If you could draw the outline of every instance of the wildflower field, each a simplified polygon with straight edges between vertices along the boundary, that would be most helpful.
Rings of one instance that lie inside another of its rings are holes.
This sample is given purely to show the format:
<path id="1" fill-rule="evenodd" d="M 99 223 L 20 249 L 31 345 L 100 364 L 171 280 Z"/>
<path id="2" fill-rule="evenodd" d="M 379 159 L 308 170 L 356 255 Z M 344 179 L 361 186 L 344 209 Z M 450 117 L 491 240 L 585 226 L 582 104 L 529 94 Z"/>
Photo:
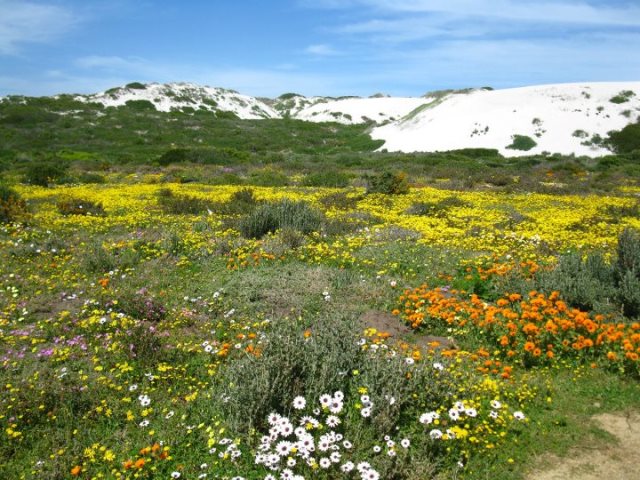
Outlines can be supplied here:
<path id="1" fill-rule="evenodd" d="M 586 441 L 604 441 L 587 419 L 595 412 L 637 409 L 640 371 L 640 224 L 637 187 L 625 186 L 609 192 L 580 195 L 497 191 L 461 191 L 414 186 L 400 194 L 378 193 L 359 188 L 233 186 L 159 181 L 159 175 L 139 175 L 100 183 L 45 186 L 15 184 L 2 199 L 4 222 L 0 229 L 0 469 L 6 479 L 172 479 L 327 479 L 526 478 L 536 455 L 549 451 L 558 453 Z"/>

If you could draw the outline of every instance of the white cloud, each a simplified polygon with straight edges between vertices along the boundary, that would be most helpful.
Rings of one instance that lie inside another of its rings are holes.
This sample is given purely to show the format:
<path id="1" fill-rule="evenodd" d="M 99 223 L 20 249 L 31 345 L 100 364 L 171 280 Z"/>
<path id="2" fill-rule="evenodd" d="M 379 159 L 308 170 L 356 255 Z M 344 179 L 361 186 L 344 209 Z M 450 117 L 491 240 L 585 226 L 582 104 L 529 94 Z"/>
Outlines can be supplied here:
<path id="1" fill-rule="evenodd" d="M 10 55 L 18 53 L 22 45 L 30 43 L 47 43 L 57 38 L 72 29 L 80 20 L 78 16 L 69 10 L 60 6 L 12 0 L 0 0 L 0 55 Z"/>
<path id="2" fill-rule="evenodd" d="M 315 44 L 308 46 L 305 50 L 305 52 L 313 55 L 322 56 L 332 56 L 340 54 L 330 46 L 326 44 Z"/>
<path id="3" fill-rule="evenodd" d="M 356 6 L 367 7 L 374 13 L 442 13 L 460 16 L 471 16 L 530 22 L 568 23 L 597 25 L 628 26 L 640 26 L 640 6 L 630 2 L 626 5 L 596 4 L 583 0 L 545 0 L 541 1 L 523 0 L 350 0 L 342 2 L 334 0 L 316 0 L 312 3 L 303 1 L 302 5 L 309 7 L 336 9 Z"/>

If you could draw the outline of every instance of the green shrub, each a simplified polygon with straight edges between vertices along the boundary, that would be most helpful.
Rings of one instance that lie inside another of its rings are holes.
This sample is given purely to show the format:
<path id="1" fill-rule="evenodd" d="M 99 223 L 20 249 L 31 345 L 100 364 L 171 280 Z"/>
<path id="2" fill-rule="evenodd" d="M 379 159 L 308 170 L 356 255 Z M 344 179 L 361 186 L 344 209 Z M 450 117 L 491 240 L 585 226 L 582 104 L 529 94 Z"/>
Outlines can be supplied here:
<path id="1" fill-rule="evenodd" d="M 133 82 L 126 85 L 125 88 L 142 90 L 146 89 L 146 86 L 143 84 L 139 82 Z"/>
<path id="2" fill-rule="evenodd" d="M 588 138 L 588 136 L 589 136 L 587 132 L 581 129 L 578 129 L 573 132 L 572 136 L 578 138 Z"/>
<path id="3" fill-rule="evenodd" d="M 84 184 L 102 184 L 106 183 L 105 177 L 99 174 L 93 173 L 83 173 L 78 176 L 78 182 Z"/>
<path id="4" fill-rule="evenodd" d="M 528 151 L 534 148 L 537 144 L 532 138 L 524 135 L 516 135 L 518 134 L 512 136 L 512 143 L 505 147 L 508 149 L 524 151 Z"/>
<path id="5" fill-rule="evenodd" d="M 50 184 L 57 183 L 63 179 L 66 175 L 68 167 L 67 164 L 50 162 L 33 162 L 28 165 L 24 177 L 24 182 L 33 185 L 42 186 L 46 187 Z"/>
<path id="6" fill-rule="evenodd" d="M 162 360 L 163 350 L 163 345 L 158 330 L 147 322 L 138 322 L 131 330 L 129 336 L 129 347 L 127 350 L 128 355 L 139 364 L 144 366 L 151 365 L 156 365 Z"/>
<path id="7" fill-rule="evenodd" d="M 335 170 L 325 170 L 327 171 L 313 173 L 306 176 L 303 181 L 303 186 L 318 187 L 326 187 L 343 188 L 349 185 L 349 176 L 342 172 Z"/>
<path id="8" fill-rule="evenodd" d="M 630 271 L 634 272 L 640 279 L 640 232 L 631 228 L 625 228 L 618 238 L 616 271 L 620 279 L 626 272 Z"/>
<path id="9" fill-rule="evenodd" d="M 164 319 L 167 315 L 167 311 L 164 305 L 156 298 L 149 294 L 147 290 L 144 288 L 134 293 L 125 293 L 118 297 L 117 307 L 120 311 L 133 318 L 144 321 L 154 322 L 158 322 Z"/>
<path id="10" fill-rule="evenodd" d="M 362 198 L 360 195 L 349 195 L 348 192 L 341 191 L 339 192 L 332 193 L 320 198 L 319 202 L 323 205 L 325 209 L 330 209 L 332 208 L 340 210 L 348 210 L 356 208 L 358 203 Z"/>
<path id="11" fill-rule="evenodd" d="M 272 233 L 278 230 L 288 228 L 307 234 L 318 230 L 322 227 L 323 219 L 323 214 L 305 202 L 296 202 L 286 199 L 275 203 L 269 203 L 258 206 L 255 210 L 242 219 L 239 226 L 242 235 L 246 238 L 260 238 L 268 233 Z"/>
<path id="12" fill-rule="evenodd" d="M 422 389 L 420 395 L 436 402 L 443 399 L 446 391 L 444 374 L 441 382 L 431 377 L 427 369 L 414 369 L 406 363 L 402 355 L 390 356 L 385 353 L 362 349 L 358 344 L 360 327 L 355 321 L 335 315 L 330 315 L 319 319 L 306 330 L 310 335 L 305 335 L 305 325 L 283 320 L 273 325 L 267 336 L 261 356 L 245 356 L 241 359 L 228 363 L 220 378 L 220 384 L 225 390 L 223 397 L 229 401 L 219 401 L 225 418 L 234 432 L 247 432 L 254 428 L 265 428 L 266 416 L 273 411 L 282 411 L 283 406 L 291 405 L 296 395 L 316 399 L 323 393 L 341 391 L 345 393 L 357 391 L 358 386 L 366 385 L 372 401 L 376 406 L 369 425 L 380 438 L 391 431 L 414 398 L 413 394 Z M 391 395 L 396 399 L 395 403 L 388 402 Z M 354 371 L 360 372 L 357 376 L 352 375 Z"/>
<path id="13" fill-rule="evenodd" d="M 612 268 L 604 260 L 600 254 L 590 254 L 584 261 L 579 252 L 561 256 L 555 268 L 551 271 L 540 274 L 539 281 L 541 289 L 547 292 L 556 291 L 561 292 L 562 298 L 567 301 L 569 305 L 586 311 L 597 310 L 606 310 L 611 309 L 607 305 L 614 301 L 615 295 L 615 288 Z"/>
<path id="14" fill-rule="evenodd" d="M 609 100 L 612 103 L 616 104 L 620 104 L 628 102 L 635 94 L 634 92 L 630 90 L 625 90 L 627 91 L 622 91 L 613 97 Z"/>
<path id="15" fill-rule="evenodd" d="M 0 223 L 8 223 L 13 222 L 20 218 L 20 216 L 24 214 L 26 210 L 26 205 L 17 192 L 8 186 L 0 183 Z"/>
<path id="16" fill-rule="evenodd" d="M 453 208 L 469 207 L 470 204 L 456 196 L 452 196 L 435 202 L 419 202 L 412 204 L 406 212 L 408 214 L 412 215 L 429 216 L 442 217 L 446 216 L 450 209 Z"/>
<path id="17" fill-rule="evenodd" d="M 409 191 L 409 186 L 406 173 L 401 172 L 384 172 L 377 175 L 370 175 L 364 178 L 367 184 L 367 194 L 375 193 L 392 194 L 407 194 Z"/>
<path id="18" fill-rule="evenodd" d="M 155 105 L 151 101 L 145 100 L 129 100 L 125 102 L 125 106 L 133 110 L 140 111 L 155 111 L 156 109 Z"/>
<path id="19" fill-rule="evenodd" d="M 605 142 L 615 153 L 622 154 L 630 153 L 636 150 L 640 150 L 640 122 L 638 123 L 628 125 L 621 130 L 609 132 L 609 135 Z"/>
<path id="20" fill-rule="evenodd" d="M 249 183 L 256 186 L 277 187 L 286 186 L 290 184 L 290 177 L 281 171 L 270 168 L 265 168 L 263 169 L 253 171 L 249 176 Z"/>
<path id="21" fill-rule="evenodd" d="M 106 215 L 103 207 L 100 203 L 96 203 L 89 200 L 77 198 L 63 198 L 57 202 L 57 209 L 61 215 L 78 215 L 101 216 Z"/>
<path id="22" fill-rule="evenodd" d="M 158 159 L 158 163 L 162 166 L 166 166 L 175 163 L 181 163 L 189 160 L 190 152 L 186 149 L 171 149 L 161 155 Z"/>
<path id="23" fill-rule="evenodd" d="M 158 191 L 158 202 L 163 211 L 170 214 L 181 214 L 198 215 L 210 211 L 213 205 L 212 202 L 199 198 L 187 195 L 175 194 L 169 189 L 164 188 Z"/>
<path id="24" fill-rule="evenodd" d="M 617 295 L 617 301 L 621 304 L 623 313 L 626 317 L 633 318 L 640 316 L 640 280 L 635 271 L 626 271 L 619 281 Z"/>

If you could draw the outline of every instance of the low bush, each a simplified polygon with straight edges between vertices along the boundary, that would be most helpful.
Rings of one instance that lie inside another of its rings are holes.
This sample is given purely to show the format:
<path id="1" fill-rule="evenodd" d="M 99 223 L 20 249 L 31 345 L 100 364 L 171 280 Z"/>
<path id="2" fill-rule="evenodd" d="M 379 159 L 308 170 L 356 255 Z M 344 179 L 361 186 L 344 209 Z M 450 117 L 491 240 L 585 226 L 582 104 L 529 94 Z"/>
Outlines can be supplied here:
<path id="1" fill-rule="evenodd" d="M 328 171 L 312 173 L 306 176 L 303 181 L 303 186 L 318 187 L 324 187 L 343 188 L 349 186 L 349 176 L 345 173 L 335 170 L 326 170 Z"/>
<path id="2" fill-rule="evenodd" d="M 451 208 L 458 208 L 471 206 L 469 203 L 455 196 L 451 196 L 436 202 L 418 202 L 413 204 L 407 209 L 406 213 L 411 215 L 430 216 L 441 217 L 446 216 Z"/>
<path id="3" fill-rule="evenodd" d="M 134 293 L 127 293 L 123 294 L 118 298 L 117 307 L 121 312 L 133 318 L 144 321 L 153 322 L 158 322 L 164 319 L 167 315 L 167 311 L 164 305 L 155 297 L 149 294 L 147 290 L 143 288 Z"/>
<path id="4" fill-rule="evenodd" d="M 438 382 L 428 383 L 426 371 L 414 369 L 400 356 L 391 356 L 362 349 L 358 342 L 361 337 L 361 330 L 355 321 L 338 316 L 328 316 L 307 327 L 292 321 L 282 321 L 272 326 L 259 356 L 247 356 L 229 365 L 221 375 L 221 384 L 227 389 L 223 397 L 232 399 L 220 405 L 225 413 L 225 418 L 234 431 L 247 432 L 254 428 L 266 428 L 266 415 L 287 405 L 291 405 L 295 397 L 317 398 L 328 392 L 352 392 L 362 385 L 367 385 L 367 393 L 376 407 L 371 418 L 374 427 L 381 433 L 380 438 L 391 431 L 399 419 L 402 410 L 412 399 L 412 393 L 421 387 L 429 389 L 428 395 L 436 401 L 444 399 L 446 387 Z M 388 402 L 391 396 L 395 398 L 396 402 Z"/>
<path id="5" fill-rule="evenodd" d="M 163 211 L 167 213 L 179 215 L 184 214 L 196 215 L 211 211 L 212 203 L 207 200 L 187 195 L 175 194 L 170 189 L 164 188 L 158 191 L 158 202 Z"/>
<path id="6" fill-rule="evenodd" d="M 367 186 L 367 194 L 375 193 L 392 194 L 407 194 L 410 188 L 408 183 L 406 174 L 402 172 L 384 172 L 377 175 L 370 175 L 365 178 Z"/>
<path id="7" fill-rule="evenodd" d="M 99 174 L 93 173 L 81 173 L 77 178 L 79 183 L 86 184 L 103 184 L 107 182 L 104 176 Z"/>
<path id="8" fill-rule="evenodd" d="M 549 294 L 554 291 L 561 291 L 564 298 L 571 306 L 589 311 L 596 310 L 602 311 L 611 310 L 611 304 L 614 300 L 616 294 L 612 269 L 599 254 L 591 254 L 584 260 L 578 252 L 561 256 L 555 268 L 548 272 L 540 273 L 538 280 L 541 289 Z"/>
<path id="9" fill-rule="evenodd" d="M 320 202 L 324 207 L 326 209 L 350 210 L 356 208 L 358 203 L 362 198 L 360 195 L 351 195 L 350 196 L 348 192 L 340 191 L 325 196 L 320 198 Z"/>
<path id="10" fill-rule="evenodd" d="M 61 215 L 78 215 L 101 216 L 106 215 L 102 204 L 85 199 L 75 198 L 63 198 L 57 202 L 57 209 Z"/>
<path id="11" fill-rule="evenodd" d="M 618 131 L 609 132 L 609 137 L 605 140 L 606 145 L 612 149 L 615 153 L 622 154 L 630 153 L 636 150 L 640 150 L 640 123 L 633 124 L 630 124 Z"/>
<path id="12" fill-rule="evenodd" d="M 268 233 L 272 233 L 278 230 L 288 228 L 298 231 L 305 234 L 320 230 L 324 219 L 322 213 L 305 202 L 296 202 L 287 199 L 274 203 L 269 203 L 258 206 L 253 212 L 241 219 L 239 227 L 241 234 L 246 238 L 260 238 Z"/>
<path id="13" fill-rule="evenodd" d="M 635 96 L 634 92 L 630 90 L 625 90 L 627 91 L 622 91 L 613 97 L 609 100 L 612 103 L 616 104 L 620 104 L 628 102 L 631 98 Z"/>
<path id="14" fill-rule="evenodd" d="M 508 149 L 524 151 L 528 151 L 534 148 L 537 144 L 531 137 L 523 135 L 512 135 L 512 143 L 505 147 Z"/>
<path id="15" fill-rule="evenodd" d="M 26 204 L 17 192 L 8 186 L 0 183 L 0 223 L 7 223 L 15 221 L 21 217 L 26 212 Z"/>
<path id="16" fill-rule="evenodd" d="M 24 182 L 33 185 L 46 187 L 50 184 L 58 183 L 66 176 L 68 168 L 66 164 L 51 162 L 34 162 L 29 164 L 24 175 Z"/>

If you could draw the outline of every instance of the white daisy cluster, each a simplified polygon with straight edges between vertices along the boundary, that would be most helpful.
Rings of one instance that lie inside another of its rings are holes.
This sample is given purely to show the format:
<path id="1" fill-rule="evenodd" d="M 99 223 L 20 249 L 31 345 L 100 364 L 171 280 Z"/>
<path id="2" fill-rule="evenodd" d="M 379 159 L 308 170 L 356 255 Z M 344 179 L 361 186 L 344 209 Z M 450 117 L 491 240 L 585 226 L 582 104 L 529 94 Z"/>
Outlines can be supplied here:
<path id="1" fill-rule="evenodd" d="M 381 453 L 385 448 L 385 452 L 388 457 L 396 457 L 399 448 L 405 450 L 409 449 L 411 443 L 409 438 L 402 438 L 399 443 L 391 438 L 391 436 L 387 435 L 384 438 L 384 445 L 373 445 L 373 452 L 377 454 Z"/>
<path id="2" fill-rule="evenodd" d="M 470 422 L 480 414 L 477 409 L 467 405 L 462 401 L 458 401 L 447 411 L 446 418 L 447 422 L 459 423 Z M 452 429 L 448 429 L 444 432 L 438 428 L 434 428 L 429 431 L 430 439 L 437 440 L 441 439 L 446 440 L 452 440 L 456 438 L 456 433 Z M 421 414 L 418 421 L 424 425 L 431 425 L 436 426 L 440 424 L 440 413 L 436 411 L 432 411 Z M 499 401 L 494 399 L 490 403 L 491 409 L 488 415 L 491 419 L 495 420 L 499 418 L 501 409 L 503 409 L 503 404 Z M 516 411 L 512 413 L 514 420 L 523 421 L 527 418 L 522 411 Z"/>
<path id="3" fill-rule="evenodd" d="M 223 459 L 228 458 L 234 460 L 241 456 L 242 452 L 239 450 L 238 446 L 232 439 L 228 438 L 223 438 L 218 441 L 218 447 L 212 447 L 209 451 L 209 453 L 214 454 L 217 452 L 219 458 Z"/>
<path id="4" fill-rule="evenodd" d="M 268 416 L 269 432 L 262 437 L 254 460 L 256 465 L 261 465 L 273 472 L 265 476 L 263 480 L 302 480 L 306 478 L 299 472 L 312 471 L 318 469 L 326 471 L 333 469 L 346 473 L 356 470 L 363 480 L 377 480 L 381 477 L 367 462 L 361 462 L 356 465 L 351 461 L 344 460 L 354 445 L 337 430 L 342 421 L 340 417 L 344 407 L 344 395 L 340 390 L 332 394 L 322 394 L 319 399 L 320 407 L 313 410 L 313 415 L 303 414 L 308 405 L 305 397 L 296 397 L 292 404 L 294 411 L 300 413 L 299 418 L 289 418 L 274 412 Z"/>
<path id="5" fill-rule="evenodd" d="M 373 409 L 374 405 L 369 396 L 369 395 L 364 394 L 360 396 L 360 401 L 362 405 L 360 412 L 360 413 L 362 417 L 367 418 L 371 416 Z"/>

